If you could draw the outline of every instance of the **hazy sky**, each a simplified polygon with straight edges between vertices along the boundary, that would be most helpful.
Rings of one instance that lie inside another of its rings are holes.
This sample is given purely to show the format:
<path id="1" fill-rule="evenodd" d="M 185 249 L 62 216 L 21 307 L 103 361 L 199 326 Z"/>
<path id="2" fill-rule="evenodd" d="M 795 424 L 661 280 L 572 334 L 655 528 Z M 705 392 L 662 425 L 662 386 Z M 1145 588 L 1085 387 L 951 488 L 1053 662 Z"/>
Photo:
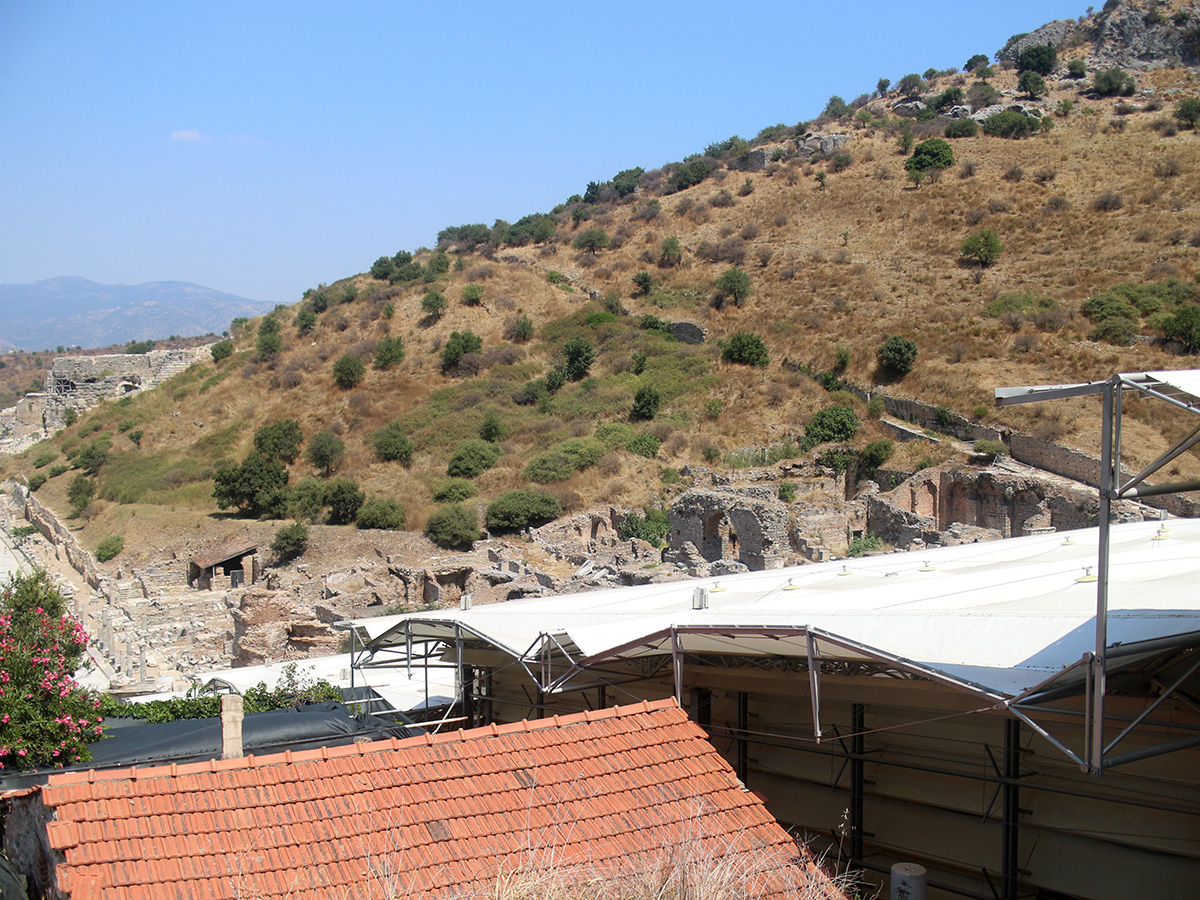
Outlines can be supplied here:
<path id="1" fill-rule="evenodd" d="M 590 3 L 509 3 L 111 2 L 8 0 L 0 5 L 0 284 L 74 274 L 108 284 L 180 279 L 260 300 L 294 303 L 305 288 L 367 269 L 377 256 L 433 244 L 442 226 L 539 213 L 626 167 L 656 168 L 736 133 L 749 139 L 766 125 L 813 119 L 835 92 L 848 100 L 873 89 L 879 78 L 963 65 L 973 53 L 993 54 L 1011 34 L 1084 13 L 1085 5 L 1054 0 L 1010 0 L 1004 3 L 922 2 Z"/>

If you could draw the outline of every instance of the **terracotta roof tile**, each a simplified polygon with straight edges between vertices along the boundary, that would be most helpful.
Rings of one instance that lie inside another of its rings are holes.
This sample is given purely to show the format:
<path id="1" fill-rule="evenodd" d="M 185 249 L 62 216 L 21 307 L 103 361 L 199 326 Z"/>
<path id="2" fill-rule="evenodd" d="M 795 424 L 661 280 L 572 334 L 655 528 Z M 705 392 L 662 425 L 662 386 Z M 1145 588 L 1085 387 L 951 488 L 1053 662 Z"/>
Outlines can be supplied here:
<path id="1" fill-rule="evenodd" d="M 828 898 L 843 898 L 777 824 L 672 700 L 430 736 L 186 765 L 55 775 L 42 790 L 42 800 L 57 818 L 47 826 L 48 842 L 66 855 L 56 868 L 61 888 L 73 900 L 158 897 L 199 898 L 257 897 L 263 900 L 330 900 L 389 879 L 403 892 L 439 896 L 488 886 L 504 870 L 545 856 L 560 864 L 606 865 L 616 871 L 638 857 L 708 844 L 716 855 L 772 852 L 776 860 L 799 856 Z M 789 894 L 777 876 L 759 896 Z"/>

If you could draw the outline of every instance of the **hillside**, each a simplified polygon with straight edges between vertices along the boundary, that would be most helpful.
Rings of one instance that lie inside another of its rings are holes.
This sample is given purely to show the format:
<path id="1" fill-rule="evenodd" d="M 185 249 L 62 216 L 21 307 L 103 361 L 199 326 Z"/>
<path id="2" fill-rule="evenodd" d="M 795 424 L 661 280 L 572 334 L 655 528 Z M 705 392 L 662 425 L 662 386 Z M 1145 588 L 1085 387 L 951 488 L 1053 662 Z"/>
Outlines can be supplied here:
<path id="1" fill-rule="evenodd" d="M 271 304 L 221 292 L 195 284 L 175 281 L 153 282 L 136 285 L 108 285 L 66 275 L 27 284 L 0 285 L 0 315 L 6 324 L 0 338 L 0 350 L 18 349 L 32 351 L 59 346 L 95 347 L 171 336 L 220 333 L 234 317 L 260 315 L 270 309 Z"/>
<path id="2" fill-rule="evenodd" d="M 357 480 L 368 498 L 395 498 L 404 506 L 408 531 L 423 530 L 454 453 L 488 423 L 500 455 L 474 479 L 469 507 L 513 488 L 544 485 L 565 512 L 599 504 L 651 505 L 671 499 L 687 466 L 737 467 L 751 460 L 746 449 L 775 447 L 774 457 L 796 454 L 812 414 L 838 400 L 851 404 L 864 425 L 853 440 L 858 448 L 885 436 L 862 401 L 831 395 L 812 376 L 833 371 L 827 382 L 920 399 L 994 428 L 1022 430 L 1088 450 L 1099 447 L 1097 407 L 1085 400 L 1000 411 L 991 404 L 995 386 L 1103 379 L 1114 372 L 1192 367 L 1186 343 L 1164 340 L 1180 310 L 1195 308 L 1200 238 L 1200 143 L 1184 102 L 1200 95 L 1196 71 L 1176 64 L 1104 76 L 1116 92 L 1095 88 L 1114 51 L 1105 22 L 1128 7 L 1061 29 L 1057 58 L 1040 91 L 1019 90 L 1016 66 L 995 63 L 990 73 L 929 72 L 904 87 L 831 107 L 815 121 L 767 128 L 754 141 L 724 140 L 681 163 L 596 184 L 552 210 L 512 224 L 449 226 L 434 249 L 382 257 L 368 271 L 322 286 L 276 317 L 281 348 L 260 342 L 261 319 L 236 330 L 231 356 L 195 367 L 159 389 L 102 407 L 48 443 L 6 463 L 9 473 L 49 473 L 98 441 L 109 449 L 96 478 L 98 499 L 80 520 L 85 544 L 122 533 L 129 548 L 119 561 L 134 565 L 213 527 L 237 524 L 213 503 L 213 473 L 248 456 L 259 426 L 296 419 L 306 443 L 327 428 L 346 446 L 335 476 Z M 949 139 L 954 164 L 914 173 L 905 166 L 915 148 L 971 115 L 984 119 L 1013 105 L 1036 113 L 1018 139 L 979 134 Z M 1135 403 L 1128 406 L 1123 449 L 1134 466 L 1155 458 L 1184 425 L 1163 409 Z M 875 351 L 893 334 L 916 342 L 913 370 L 902 375 L 882 370 Z M 763 367 L 726 361 L 722 350 L 739 331 L 761 337 L 769 358 Z M 946 459 L 950 449 L 919 441 L 899 447 L 891 465 L 910 470 Z M 380 461 L 374 439 L 389 422 L 413 444 L 411 461 Z M 1003 248 L 986 266 L 963 258 L 963 241 L 987 230 Z M 468 330 L 481 346 L 442 370 L 447 342 Z M 656 324 L 681 322 L 703 327 L 709 340 L 695 345 L 676 340 Z M 40 487 L 38 498 L 66 511 L 66 471 Z M 346 355 L 363 363 L 361 382 L 338 386 L 333 366 Z M 649 418 L 630 419 L 639 388 L 656 390 L 661 403 Z M 383 340 L 403 338 L 404 359 L 381 368 L 374 362 Z M 718 280 L 735 265 L 748 277 L 749 289 L 717 290 Z M 301 455 L 287 468 L 291 486 L 320 472 Z M 581 338 L 595 353 L 585 373 L 567 343 Z M 1200 474 L 1194 455 L 1178 460 L 1178 473 Z M 555 368 L 575 362 L 555 391 Z M 1190 18 L 1162 25 L 1186 35 Z"/>

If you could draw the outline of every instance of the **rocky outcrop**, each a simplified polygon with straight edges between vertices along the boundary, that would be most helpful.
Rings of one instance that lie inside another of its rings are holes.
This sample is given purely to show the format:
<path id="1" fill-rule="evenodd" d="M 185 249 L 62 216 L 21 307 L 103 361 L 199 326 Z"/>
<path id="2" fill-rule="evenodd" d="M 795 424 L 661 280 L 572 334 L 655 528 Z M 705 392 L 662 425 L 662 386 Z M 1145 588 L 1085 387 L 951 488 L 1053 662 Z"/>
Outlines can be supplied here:
<path id="1" fill-rule="evenodd" d="M 846 134 L 832 134 L 814 133 L 797 140 L 797 155 L 803 160 L 809 160 L 818 157 L 826 158 L 830 157 L 853 139 L 852 135 Z"/>
<path id="2" fill-rule="evenodd" d="M 1093 59 L 1097 67 L 1119 66 L 1132 69 L 1151 69 L 1181 64 L 1195 64 L 1200 62 L 1196 43 L 1188 40 L 1188 33 L 1200 23 L 1200 3 L 1185 9 L 1191 14 L 1178 24 L 1167 10 L 1155 16 L 1148 6 L 1144 8 L 1135 4 L 1124 4 L 1112 10 L 1094 17 L 1094 44 Z"/>
<path id="3" fill-rule="evenodd" d="M 1077 31 L 1079 25 L 1074 19 L 1057 20 L 1044 25 L 996 53 L 996 59 L 1003 61 L 1016 61 L 1022 52 L 1031 47 L 1044 46 L 1048 44 L 1058 49 L 1064 47 L 1068 41 Z"/>

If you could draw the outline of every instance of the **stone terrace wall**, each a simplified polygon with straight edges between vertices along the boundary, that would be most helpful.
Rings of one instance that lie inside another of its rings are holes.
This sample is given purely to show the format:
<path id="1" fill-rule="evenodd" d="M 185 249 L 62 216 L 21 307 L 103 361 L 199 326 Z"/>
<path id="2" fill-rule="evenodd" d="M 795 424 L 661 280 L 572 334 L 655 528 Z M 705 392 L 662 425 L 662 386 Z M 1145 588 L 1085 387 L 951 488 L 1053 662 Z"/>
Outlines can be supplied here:
<path id="1" fill-rule="evenodd" d="M 1013 432 L 1010 438 L 1010 451 L 1012 458 L 1018 461 L 1095 487 L 1099 487 L 1101 460 L 1096 456 L 1040 439 Z M 1200 517 L 1200 504 L 1184 495 L 1165 495 L 1156 497 L 1139 498 L 1140 503 L 1183 517 Z M 1133 475 L 1132 471 L 1123 467 L 1124 475 Z"/>
<path id="2" fill-rule="evenodd" d="M 97 590 L 106 591 L 108 579 L 97 567 L 93 558 L 79 543 L 76 538 L 60 520 L 20 484 L 12 482 L 11 495 L 25 506 L 25 514 L 30 524 L 34 525 L 49 542 L 66 554 L 67 559 L 71 566 L 83 576 L 90 587 Z"/>

